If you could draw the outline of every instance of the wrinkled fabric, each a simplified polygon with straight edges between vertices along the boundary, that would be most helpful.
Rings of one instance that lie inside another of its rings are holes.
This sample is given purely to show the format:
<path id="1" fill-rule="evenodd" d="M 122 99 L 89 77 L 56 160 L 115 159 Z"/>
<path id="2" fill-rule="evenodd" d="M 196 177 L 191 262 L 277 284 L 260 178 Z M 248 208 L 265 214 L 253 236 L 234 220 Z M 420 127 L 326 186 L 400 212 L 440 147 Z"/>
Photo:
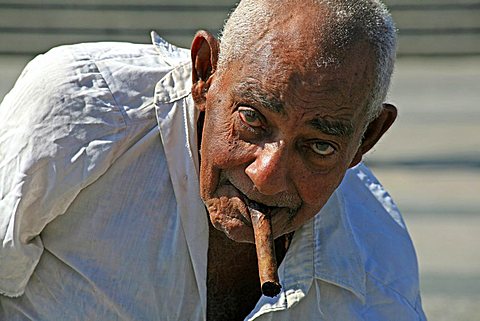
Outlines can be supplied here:
<path id="1" fill-rule="evenodd" d="M 206 284 L 208 233 L 207 215 L 199 196 L 196 124 L 197 117 L 190 93 L 190 76 L 189 51 L 172 46 L 154 34 L 153 46 L 122 43 L 94 43 L 60 47 L 36 58 L 28 65 L 12 90 L 0 105 L 0 294 L 0 320 L 206 320 Z M 297 231 L 279 271 L 283 291 L 275 298 L 262 297 L 246 320 L 424 320 L 419 293 L 416 257 L 401 215 L 389 195 L 366 167 L 361 164 L 348 171 L 342 183 L 319 214 Z"/>

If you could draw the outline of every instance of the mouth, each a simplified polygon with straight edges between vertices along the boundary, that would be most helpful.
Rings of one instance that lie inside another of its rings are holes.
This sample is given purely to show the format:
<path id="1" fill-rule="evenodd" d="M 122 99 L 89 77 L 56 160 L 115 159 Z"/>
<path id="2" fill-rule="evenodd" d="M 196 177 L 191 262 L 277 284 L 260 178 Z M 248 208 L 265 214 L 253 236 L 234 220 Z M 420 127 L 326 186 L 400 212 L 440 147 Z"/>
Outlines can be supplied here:
<path id="1" fill-rule="evenodd" d="M 245 197 L 244 201 L 245 201 L 248 208 L 251 208 L 256 210 L 260 212 L 266 216 L 269 217 L 271 216 L 271 212 L 276 209 L 279 209 L 279 207 L 268 206 L 264 204 L 251 200 L 250 199 Z"/>
<path id="2" fill-rule="evenodd" d="M 227 189 L 234 193 L 234 195 L 228 195 L 231 197 L 236 197 L 240 199 L 240 201 L 244 203 L 245 207 L 249 208 L 254 209 L 262 213 L 268 217 L 272 217 L 282 212 L 286 212 L 288 217 L 289 222 L 294 218 L 300 206 L 293 205 L 287 204 L 283 204 L 287 202 L 283 201 L 268 200 L 263 202 L 258 199 L 261 197 L 248 196 L 243 192 L 236 186 L 227 178 L 223 174 L 219 183 L 219 190 Z M 246 219 L 248 225 L 251 226 L 250 216 L 245 214 L 244 219 Z M 281 206 L 274 205 L 272 204 L 278 204 Z"/>
<path id="3" fill-rule="evenodd" d="M 285 233 L 292 232 L 302 204 L 295 195 L 292 197 L 286 194 L 274 195 L 275 196 L 261 194 L 254 186 L 249 190 L 242 191 L 237 185 L 234 180 L 227 178 L 225 174 L 221 175 L 214 192 L 204 199 L 209 215 L 210 221 L 216 229 L 222 231 L 233 241 L 254 243 L 254 234 L 251 214 L 254 212 L 262 214 L 270 219 L 275 233 L 274 237 L 277 237 Z"/>

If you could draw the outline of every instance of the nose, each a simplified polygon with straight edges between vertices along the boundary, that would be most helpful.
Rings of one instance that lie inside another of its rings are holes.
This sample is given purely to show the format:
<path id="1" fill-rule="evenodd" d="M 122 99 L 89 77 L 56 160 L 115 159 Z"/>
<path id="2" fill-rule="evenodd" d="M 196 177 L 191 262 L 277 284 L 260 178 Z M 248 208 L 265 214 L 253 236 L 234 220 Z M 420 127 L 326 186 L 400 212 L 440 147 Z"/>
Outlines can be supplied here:
<path id="1" fill-rule="evenodd" d="M 245 170 L 245 172 L 252 181 L 259 192 L 265 195 L 274 195 L 287 190 L 287 180 L 288 164 L 285 146 L 282 142 L 277 142 L 265 144 L 259 152 L 255 159 Z"/>

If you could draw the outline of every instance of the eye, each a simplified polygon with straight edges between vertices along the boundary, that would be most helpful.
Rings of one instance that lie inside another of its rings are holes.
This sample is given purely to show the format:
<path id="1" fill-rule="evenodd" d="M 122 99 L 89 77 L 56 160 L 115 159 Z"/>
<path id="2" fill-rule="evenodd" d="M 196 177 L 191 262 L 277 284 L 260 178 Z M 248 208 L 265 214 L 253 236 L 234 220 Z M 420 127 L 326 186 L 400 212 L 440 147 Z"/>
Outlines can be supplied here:
<path id="1" fill-rule="evenodd" d="M 321 156 L 328 156 L 334 153 L 335 151 L 334 146 L 333 148 L 331 144 L 324 142 L 314 142 L 310 144 L 312 150 L 317 154 Z"/>
<path id="2" fill-rule="evenodd" d="M 243 122 L 251 127 L 261 127 L 263 124 L 261 117 L 258 112 L 251 108 L 247 107 L 239 107 L 238 110 L 240 117 Z"/>

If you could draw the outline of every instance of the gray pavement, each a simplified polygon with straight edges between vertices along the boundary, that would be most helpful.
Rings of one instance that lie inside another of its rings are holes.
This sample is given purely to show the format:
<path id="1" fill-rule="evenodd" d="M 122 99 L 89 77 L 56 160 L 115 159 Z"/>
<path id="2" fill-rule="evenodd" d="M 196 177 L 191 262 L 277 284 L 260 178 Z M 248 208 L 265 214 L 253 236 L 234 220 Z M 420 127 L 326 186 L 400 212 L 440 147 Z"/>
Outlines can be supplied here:
<path id="1" fill-rule="evenodd" d="M 402 211 L 416 247 L 419 260 L 424 307 L 430 321 L 480 321 L 480 202 L 477 194 L 480 190 L 480 57 L 466 58 L 411 58 L 398 60 L 389 100 L 399 107 L 399 117 L 393 128 L 366 159 L 380 179 L 393 196 Z M 27 61 L 25 57 L 4 57 L 0 58 L 0 100 L 9 89 Z"/>

